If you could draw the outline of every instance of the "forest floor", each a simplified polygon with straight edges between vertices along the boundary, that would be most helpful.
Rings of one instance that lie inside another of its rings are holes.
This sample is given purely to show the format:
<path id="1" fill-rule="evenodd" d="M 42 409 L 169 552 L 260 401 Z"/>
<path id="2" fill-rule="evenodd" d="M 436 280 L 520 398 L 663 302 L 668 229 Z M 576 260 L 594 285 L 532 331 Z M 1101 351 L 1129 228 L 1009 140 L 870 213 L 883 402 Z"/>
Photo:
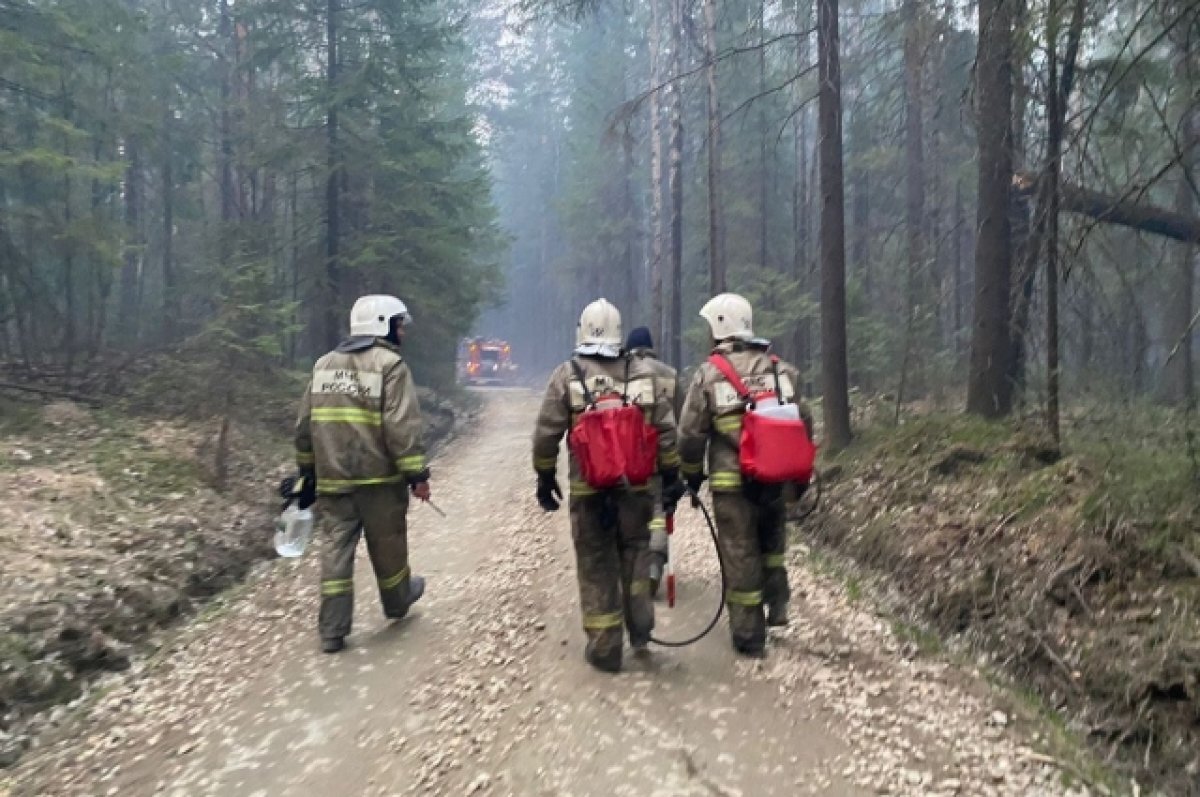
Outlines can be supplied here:
<path id="1" fill-rule="evenodd" d="M 614 676 L 594 672 L 584 661 L 567 513 L 543 514 L 532 499 L 527 445 L 538 400 L 530 391 L 489 390 L 480 420 L 434 461 L 434 497 L 449 517 L 417 504 L 410 511 L 410 547 L 414 569 L 430 578 L 426 596 L 406 620 L 389 624 L 381 615 L 365 555 L 358 560 L 356 626 L 344 654 L 321 655 L 315 635 L 317 560 L 311 555 L 266 566 L 183 629 L 135 676 L 124 677 L 80 707 L 7 774 L 13 795 L 124 794 L 213 795 L 410 794 L 545 795 L 1029 795 L 1100 794 L 1085 759 L 1065 755 L 1052 726 L 975 667 L 935 652 L 864 599 L 852 581 L 818 564 L 821 557 L 798 540 L 789 553 L 795 597 L 792 625 L 772 631 L 766 660 L 747 660 L 731 654 L 725 623 L 695 647 L 627 656 L 625 672 Z M 714 557 L 698 511 L 680 512 L 675 559 L 681 582 L 679 606 L 659 606 L 659 635 L 676 639 L 702 626 L 721 596 Z"/>
<path id="2" fill-rule="evenodd" d="M 885 422 L 868 428 L 850 449 L 826 465 L 826 510 L 804 527 L 804 538 L 825 556 L 824 562 L 878 596 L 916 638 L 951 655 L 981 662 L 1054 720 L 1062 736 L 1085 741 L 1106 767 L 1117 770 L 1134 790 L 1151 786 L 1170 794 L 1200 795 L 1200 467 L 1188 417 L 1152 407 L 1126 407 L 1108 417 L 1095 410 L 1067 414 L 1062 453 L 1029 425 L 988 423 L 954 415 L 927 414 L 897 425 Z"/>
<path id="3" fill-rule="evenodd" d="M 12 765 L 37 735 L 51 731 L 120 673 L 144 670 L 176 631 L 171 627 L 221 592 L 241 582 L 254 567 L 275 556 L 271 541 L 274 514 L 280 509 L 274 486 L 290 469 L 293 456 L 284 431 L 288 422 L 256 407 L 257 418 L 232 421 L 226 432 L 227 454 L 216 464 L 221 421 L 140 413 L 115 403 L 100 409 L 68 401 L 31 402 L 0 398 L 0 558 L 5 576 L 0 581 L 0 768 Z M 435 435 L 444 436 L 453 422 L 453 413 L 440 405 L 432 415 Z M 215 490 L 218 468 L 224 469 L 225 490 Z M 279 407 L 294 403 L 291 395 Z"/>

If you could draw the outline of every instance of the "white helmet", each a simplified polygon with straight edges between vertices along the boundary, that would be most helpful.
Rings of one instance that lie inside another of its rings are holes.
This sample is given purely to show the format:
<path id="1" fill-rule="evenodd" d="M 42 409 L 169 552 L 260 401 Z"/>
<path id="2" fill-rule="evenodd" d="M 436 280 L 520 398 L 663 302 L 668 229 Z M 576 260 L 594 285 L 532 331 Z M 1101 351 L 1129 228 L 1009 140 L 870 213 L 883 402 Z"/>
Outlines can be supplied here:
<path id="1" fill-rule="evenodd" d="M 388 295 L 367 295 L 359 298 L 354 304 L 350 314 L 350 335 L 355 336 L 365 336 L 386 337 L 390 332 L 391 320 L 397 316 L 401 317 L 403 325 L 407 326 L 412 320 L 405 304 L 398 298 Z"/>
<path id="2" fill-rule="evenodd" d="M 733 293 L 724 293 L 710 299 L 698 313 L 709 323 L 713 338 L 718 341 L 733 338 L 746 340 L 754 338 L 751 305 L 744 297 Z"/>
<path id="3" fill-rule="evenodd" d="M 621 317 L 617 308 L 605 299 L 599 299 L 586 306 L 580 316 L 577 332 L 577 346 L 587 346 L 608 347 L 619 349 L 622 343 Z"/>

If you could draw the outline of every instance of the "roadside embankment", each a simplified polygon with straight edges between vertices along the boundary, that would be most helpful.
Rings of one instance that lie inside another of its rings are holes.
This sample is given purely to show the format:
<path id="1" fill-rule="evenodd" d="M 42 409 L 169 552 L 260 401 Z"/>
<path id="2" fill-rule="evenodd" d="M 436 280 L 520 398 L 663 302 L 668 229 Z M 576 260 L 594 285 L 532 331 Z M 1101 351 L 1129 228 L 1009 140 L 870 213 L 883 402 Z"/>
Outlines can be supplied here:
<path id="1" fill-rule="evenodd" d="M 149 413 L 127 401 L 93 408 L 70 402 L 37 403 L 0 397 L 0 556 L 5 576 L 0 582 L 0 767 L 11 766 L 38 732 L 55 723 L 108 674 L 134 668 L 161 643 L 161 630 L 194 612 L 207 599 L 241 581 L 252 567 L 275 556 L 271 543 L 272 520 L 280 505 L 274 487 L 292 467 L 288 431 L 291 400 L 281 395 L 255 412 L 217 418 Z M 448 400 L 421 390 L 430 443 L 443 443 L 469 411 L 466 397 Z"/>
<path id="2" fill-rule="evenodd" d="M 1200 794 L 1200 481 L 1184 418 L 1156 409 L 1129 411 L 1118 424 L 1080 416 L 1067 425 L 1063 452 L 1036 434 L 1015 426 L 937 415 L 867 429 L 851 448 L 826 462 L 824 509 L 803 526 L 808 541 L 857 562 L 908 619 L 979 655 L 1066 720 L 1066 727 L 1088 742 L 1099 759 L 1169 794 Z"/>

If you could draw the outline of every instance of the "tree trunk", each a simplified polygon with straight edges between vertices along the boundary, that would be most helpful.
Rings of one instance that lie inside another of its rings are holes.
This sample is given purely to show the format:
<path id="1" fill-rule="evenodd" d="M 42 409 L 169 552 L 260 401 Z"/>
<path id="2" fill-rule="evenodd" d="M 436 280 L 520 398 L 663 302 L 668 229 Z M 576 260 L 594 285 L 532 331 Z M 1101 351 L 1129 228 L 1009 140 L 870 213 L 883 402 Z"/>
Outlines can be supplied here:
<path id="1" fill-rule="evenodd" d="M 761 269 L 768 265 L 768 220 L 770 216 L 768 183 L 770 178 L 768 159 L 768 141 L 765 94 L 767 90 L 766 77 L 766 67 L 765 24 L 766 4 L 765 0 L 760 0 L 757 19 L 758 41 L 757 65 L 758 69 L 758 94 L 763 97 L 758 103 L 758 134 L 759 138 L 758 187 L 758 213 L 759 229 L 758 264 Z"/>
<path id="2" fill-rule="evenodd" d="M 978 121 L 978 196 L 974 315 L 967 401 L 967 411 L 986 417 L 1003 417 L 1012 409 L 1012 385 L 1009 379 L 1009 360 L 1011 356 L 1010 306 L 1012 247 L 1009 207 L 1012 178 L 1012 76 L 1013 0 L 980 0 L 978 6 L 979 33 L 976 66 L 976 97 Z"/>
<path id="3" fill-rule="evenodd" d="M 1164 330 L 1168 356 L 1163 369 L 1162 398 L 1166 403 L 1189 406 L 1195 399 L 1195 380 L 1192 342 L 1196 323 L 1194 303 L 1196 258 L 1197 250 L 1193 242 L 1180 245 L 1175 256 L 1174 268 L 1169 278 L 1170 291 L 1164 313 Z M 1195 211 L 1195 181 L 1200 175 L 1200 101 L 1182 87 L 1193 87 L 1198 76 L 1195 67 L 1198 58 L 1187 48 L 1195 42 L 1184 41 L 1177 44 L 1179 51 L 1174 68 L 1179 94 L 1183 96 L 1179 114 L 1179 134 L 1180 159 L 1174 211 L 1191 218 Z"/>
<path id="4" fill-rule="evenodd" d="M 162 240 L 161 263 L 163 286 L 162 310 L 163 314 L 163 332 L 165 340 L 174 341 L 179 334 L 180 326 L 181 304 L 174 255 L 174 162 L 173 141 L 174 109 L 169 101 L 164 107 L 161 175 L 162 213 Z"/>
<path id="5" fill-rule="evenodd" d="M 926 266 L 924 229 L 925 217 L 925 178 L 922 107 L 922 84 L 923 54 L 920 30 L 920 18 L 917 0 L 905 0 L 904 10 L 905 24 L 904 58 L 905 66 L 905 155 L 906 177 L 905 207 L 906 225 L 906 256 L 907 264 L 905 298 L 906 327 L 903 358 L 904 363 L 909 363 L 919 324 L 918 285 L 925 283 L 922 273 Z M 903 374 L 897 398 L 897 406 L 901 402 L 905 387 Z"/>
<path id="6" fill-rule="evenodd" d="M 221 229 L 219 233 L 219 259 L 222 266 L 228 266 L 231 254 L 229 239 L 232 232 L 229 228 L 230 222 L 234 219 L 236 203 L 233 170 L 232 100 L 233 92 L 233 79 L 232 24 L 229 9 L 229 0 L 221 0 L 219 8 L 218 36 L 220 40 L 221 64 L 219 153 L 218 155 Z"/>
<path id="7" fill-rule="evenodd" d="M 709 265 L 709 291 L 712 296 L 726 291 L 726 269 L 725 260 L 723 210 L 721 190 L 721 155 L 722 151 L 720 106 L 717 61 L 717 23 L 716 0 L 703 0 L 705 69 L 707 97 L 708 165 Z"/>
<path id="8" fill-rule="evenodd" d="M 1058 76 L 1057 42 L 1058 18 L 1056 3 L 1052 3 L 1047 30 L 1049 71 L 1048 87 L 1049 97 L 1048 107 L 1047 170 L 1048 193 L 1046 296 L 1047 312 L 1047 428 L 1056 444 L 1061 442 L 1060 421 L 1059 264 L 1058 250 L 1060 197 L 1059 190 L 1065 117 L 1072 89 L 1077 55 L 1082 32 L 1086 0 L 1076 0 L 1070 25 L 1061 81 Z"/>
<path id="9" fill-rule="evenodd" d="M 651 321 L 656 339 L 665 350 L 668 338 L 664 315 L 664 292 L 663 272 L 666 243 L 666 227 L 664 223 L 664 199 L 661 89 L 664 73 L 662 62 L 662 0 L 649 0 L 651 12 L 651 26 L 649 34 L 650 60 L 650 84 L 655 88 L 649 96 L 651 201 L 650 217 L 651 237 L 651 286 L 652 300 Z"/>
<path id="10" fill-rule="evenodd" d="M 327 66 L 326 71 L 327 90 L 329 95 L 326 122 L 326 261 L 325 265 L 326 297 L 323 336 L 323 344 L 329 347 L 336 345 L 340 332 L 343 312 L 340 287 L 340 237 L 341 161 L 337 89 L 339 80 L 338 47 L 338 19 L 340 12 L 340 0 L 327 0 L 326 39 Z"/>
<path id="11" fill-rule="evenodd" d="M 963 342 L 963 335 L 964 275 L 965 265 L 962 261 L 964 253 L 964 238 L 967 234 L 961 180 L 955 180 L 953 259 L 953 270 L 952 337 L 956 368 L 960 362 L 964 349 Z"/>
<path id="12" fill-rule="evenodd" d="M 842 148 L 842 119 L 838 24 L 838 0 L 818 0 L 820 171 L 822 202 L 820 237 L 822 274 L 821 291 L 823 402 L 827 449 L 834 452 L 844 448 L 851 440 L 848 388 L 845 277 L 844 203 Z"/>
<path id="13" fill-rule="evenodd" d="M 121 341 L 127 346 L 135 346 L 139 333 L 138 285 L 144 244 L 141 237 L 142 183 L 140 142 L 133 137 L 125 141 L 125 151 L 128 162 L 125 172 L 124 199 L 126 238 L 121 269 L 118 307 Z"/>
<path id="14" fill-rule="evenodd" d="M 669 319 L 671 364 L 677 368 L 682 368 L 682 292 L 683 212 L 683 157 L 684 133 L 682 107 L 683 100 L 679 83 L 674 83 L 669 93 L 670 109 L 669 177 L 671 218 L 670 223 L 670 270 L 672 283 Z M 682 71 L 682 58 L 684 15 L 684 0 L 671 0 L 671 75 L 678 76 Z"/>

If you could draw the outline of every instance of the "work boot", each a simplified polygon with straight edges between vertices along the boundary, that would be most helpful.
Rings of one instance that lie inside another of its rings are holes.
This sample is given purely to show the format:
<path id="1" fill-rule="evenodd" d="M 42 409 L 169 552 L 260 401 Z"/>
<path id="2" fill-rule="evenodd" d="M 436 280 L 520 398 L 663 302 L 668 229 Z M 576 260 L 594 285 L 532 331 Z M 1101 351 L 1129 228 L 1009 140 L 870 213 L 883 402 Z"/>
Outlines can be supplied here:
<path id="1" fill-rule="evenodd" d="M 322 653 L 331 654 L 339 652 L 345 648 L 345 642 L 343 637 L 331 637 L 322 639 Z"/>
<path id="2" fill-rule="evenodd" d="M 629 633 L 629 638 L 630 644 L 635 653 L 644 653 L 647 649 L 650 642 L 650 636 L 649 632 L 636 632 L 631 629 Z"/>
<path id="3" fill-rule="evenodd" d="M 585 649 L 585 660 L 596 669 L 608 673 L 616 673 L 621 670 L 622 656 L 622 651 L 619 644 L 613 648 L 603 652 L 598 652 L 590 639 Z"/>
<path id="4" fill-rule="evenodd" d="M 404 606 L 397 611 L 386 612 L 386 616 L 390 619 L 397 620 L 404 618 L 407 614 L 409 609 L 422 597 L 425 587 L 425 579 L 420 576 L 414 575 L 410 578 L 409 585 L 409 594 Z"/>
<path id="5" fill-rule="evenodd" d="M 780 627 L 787 626 L 789 622 L 788 609 L 788 604 L 783 601 L 768 603 L 766 625 L 773 627 Z"/>
<path id="6" fill-rule="evenodd" d="M 733 644 L 735 651 L 740 655 L 750 658 L 765 658 L 765 644 L 760 642 L 740 642 L 735 640 Z"/>

